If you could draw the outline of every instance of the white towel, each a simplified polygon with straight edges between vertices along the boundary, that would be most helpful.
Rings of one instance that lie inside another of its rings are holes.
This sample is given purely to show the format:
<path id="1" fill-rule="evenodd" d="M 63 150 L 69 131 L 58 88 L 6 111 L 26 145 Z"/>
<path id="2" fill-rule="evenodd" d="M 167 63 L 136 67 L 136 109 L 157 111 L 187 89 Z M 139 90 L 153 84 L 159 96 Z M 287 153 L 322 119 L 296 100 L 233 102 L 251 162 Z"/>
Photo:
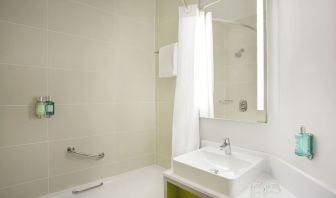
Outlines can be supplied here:
<path id="1" fill-rule="evenodd" d="M 177 72 L 177 43 L 174 43 L 163 47 L 159 49 L 159 77 L 162 78 L 167 78 L 176 76 Z"/>

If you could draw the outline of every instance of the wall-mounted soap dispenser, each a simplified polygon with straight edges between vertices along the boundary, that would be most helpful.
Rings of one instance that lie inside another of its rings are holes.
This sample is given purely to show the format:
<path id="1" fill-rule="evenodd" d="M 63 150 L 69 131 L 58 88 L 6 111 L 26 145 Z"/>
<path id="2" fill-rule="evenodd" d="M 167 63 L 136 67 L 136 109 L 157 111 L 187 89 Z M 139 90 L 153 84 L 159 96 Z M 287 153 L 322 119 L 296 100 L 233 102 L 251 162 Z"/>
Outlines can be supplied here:
<path id="1" fill-rule="evenodd" d="M 35 113 L 36 117 L 40 119 L 45 118 L 49 118 L 55 114 L 55 103 L 52 101 L 50 96 L 46 97 L 40 97 L 36 100 L 35 107 Z"/>
<path id="2" fill-rule="evenodd" d="M 44 118 L 46 114 L 45 109 L 45 104 L 44 99 L 43 97 L 39 97 L 36 102 L 35 105 L 35 113 L 36 117 L 40 119 Z"/>
<path id="3" fill-rule="evenodd" d="M 47 116 L 49 118 L 55 114 L 55 103 L 52 101 L 50 96 L 48 96 L 46 102 L 45 100 L 45 104 L 46 118 Z"/>
<path id="4" fill-rule="evenodd" d="M 297 156 L 301 156 L 306 157 L 311 160 L 313 157 L 313 134 L 307 133 L 306 134 L 305 128 L 306 127 L 302 126 L 300 128 L 300 133 L 295 135 L 296 144 L 295 153 Z"/>

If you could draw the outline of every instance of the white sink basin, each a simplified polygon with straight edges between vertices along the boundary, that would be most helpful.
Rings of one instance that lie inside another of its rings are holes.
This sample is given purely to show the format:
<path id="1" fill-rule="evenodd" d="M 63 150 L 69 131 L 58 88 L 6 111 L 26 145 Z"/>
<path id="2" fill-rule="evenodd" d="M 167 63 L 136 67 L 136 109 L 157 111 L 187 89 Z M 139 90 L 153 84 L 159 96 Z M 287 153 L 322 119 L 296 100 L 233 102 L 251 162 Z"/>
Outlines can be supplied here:
<path id="1" fill-rule="evenodd" d="M 173 167 L 174 173 L 201 185 L 216 191 L 233 197 L 239 194 L 263 172 L 265 167 L 265 160 L 261 157 L 248 154 L 242 151 L 237 151 L 233 149 L 231 155 L 228 155 L 218 147 L 208 146 L 186 154 L 178 156 L 173 159 Z"/>

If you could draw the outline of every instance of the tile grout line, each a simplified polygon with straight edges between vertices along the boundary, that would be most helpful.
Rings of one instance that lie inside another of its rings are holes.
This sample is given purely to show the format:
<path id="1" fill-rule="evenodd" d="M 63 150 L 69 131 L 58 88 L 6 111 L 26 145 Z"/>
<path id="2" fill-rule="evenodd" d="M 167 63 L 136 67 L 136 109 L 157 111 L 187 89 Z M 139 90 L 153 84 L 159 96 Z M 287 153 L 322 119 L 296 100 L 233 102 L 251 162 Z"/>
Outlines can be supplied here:
<path id="1" fill-rule="evenodd" d="M 140 133 L 150 133 L 153 131 L 155 131 L 155 128 L 151 128 L 153 129 L 135 130 L 116 130 L 112 132 L 99 133 L 91 135 L 81 136 L 65 138 L 55 139 L 50 139 L 43 141 L 29 143 L 23 144 L 10 145 L 4 146 L 0 146 L 0 150 L 3 149 L 7 149 L 20 147 L 33 145 L 42 144 L 46 144 L 50 143 L 68 141 L 77 140 L 90 138 L 95 137 L 99 137 L 109 135 L 127 134 Z"/>
<path id="2" fill-rule="evenodd" d="M 30 69 L 47 69 L 47 67 L 46 66 L 38 65 L 32 65 L 18 64 L 12 63 L 0 62 L 0 66 L 6 65 L 12 67 L 16 67 Z"/>
<path id="3" fill-rule="evenodd" d="M 49 33 L 48 28 L 49 30 L 49 0 L 46 0 L 46 19 L 47 39 L 46 43 L 47 47 L 46 49 L 47 57 L 47 63 L 46 61 L 47 67 L 47 95 L 51 94 L 49 92 L 49 65 L 50 67 L 49 62 Z M 48 118 L 46 122 L 47 126 L 47 130 L 46 128 L 47 136 L 47 159 L 48 181 L 47 179 L 48 187 L 48 195 L 50 192 L 50 143 L 49 138 L 50 140 L 49 127 L 49 120 Z"/>
<path id="4" fill-rule="evenodd" d="M 157 62 L 158 56 L 154 56 L 153 63 L 154 61 L 154 88 L 153 92 L 154 90 L 155 110 L 154 112 L 155 116 L 155 132 L 154 136 L 155 136 L 154 150 L 155 154 L 154 159 L 154 164 L 158 164 L 158 151 L 159 147 L 158 140 L 158 112 L 157 93 L 156 94 L 157 86 L 157 77 L 156 79 L 157 73 Z M 155 0 L 154 3 L 155 4 L 154 9 L 154 47 L 155 51 L 158 51 L 158 6 L 158 0 Z"/>
<path id="5" fill-rule="evenodd" d="M 11 185 L 5 186 L 0 188 L 0 190 L 2 190 L 18 186 L 26 184 L 28 184 L 40 181 L 47 179 L 48 181 L 48 178 L 47 177 L 43 177 L 41 178 L 40 178 L 32 180 L 19 183 Z"/>
<path id="6" fill-rule="evenodd" d="M 46 70 L 46 69 L 58 71 L 78 72 L 83 73 L 96 73 L 105 72 L 113 69 L 107 67 L 105 68 L 93 70 L 87 69 L 79 69 L 69 68 L 50 66 L 33 65 L 19 64 L 12 63 L 0 62 L 0 68 L 1 66 L 3 67 L 7 65 L 9 67 L 15 67 L 29 69 L 37 69 Z M 140 74 L 139 74 L 135 76 L 137 77 L 141 77 L 146 76 L 148 75 Z M 156 78 L 152 76 L 151 76 L 150 78 Z"/>
<path id="7" fill-rule="evenodd" d="M 59 106 L 82 106 L 87 105 L 87 106 L 104 105 L 124 105 L 141 104 L 154 104 L 157 102 L 153 101 L 127 101 L 123 103 L 101 103 L 97 102 L 87 103 L 72 103 L 74 104 L 68 103 L 61 103 L 57 105 Z M 28 105 L 30 104 L 25 105 L 15 104 L 10 104 L 4 105 L 6 104 L 0 104 L 0 107 L 33 107 L 33 105 Z"/>
<path id="8" fill-rule="evenodd" d="M 3 149 L 17 148 L 18 147 L 28 146 L 40 144 L 45 144 L 49 142 L 46 140 L 45 141 L 41 141 L 29 143 L 21 144 L 12 145 L 0 146 L 0 150 Z"/>
<path id="9" fill-rule="evenodd" d="M 120 17 L 125 17 L 132 20 L 136 21 L 138 23 L 147 24 L 151 24 L 152 22 L 152 21 L 140 19 L 139 21 L 138 17 L 131 16 L 129 15 L 119 13 L 121 12 L 114 11 L 116 12 L 106 10 L 92 5 L 88 3 L 79 1 L 77 0 L 69 0 L 80 5 L 96 10 L 101 12 L 104 13 L 115 16 Z"/>
<path id="10" fill-rule="evenodd" d="M 28 28 L 37 30 L 41 31 L 45 31 L 49 32 L 56 33 L 68 36 L 76 37 L 82 39 L 98 42 L 102 42 L 108 44 L 114 44 L 114 38 L 104 39 L 97 38 L 85 36 L 79 34 L 71 33 L 49 29 L 49 27 L 44 27 L 46 28 L 34 26 L 32 25 L 28 25 L 7 20 L 1 19 L 0 18 L 0 22 L 14 25 L 21 26 Z M 154 49 L 149 49 L 141 47 L 134 47 L 134 49 L 138 49 L 142 51 L 147 52 L 153 53 L 153 50 L 156 50 Z"/>

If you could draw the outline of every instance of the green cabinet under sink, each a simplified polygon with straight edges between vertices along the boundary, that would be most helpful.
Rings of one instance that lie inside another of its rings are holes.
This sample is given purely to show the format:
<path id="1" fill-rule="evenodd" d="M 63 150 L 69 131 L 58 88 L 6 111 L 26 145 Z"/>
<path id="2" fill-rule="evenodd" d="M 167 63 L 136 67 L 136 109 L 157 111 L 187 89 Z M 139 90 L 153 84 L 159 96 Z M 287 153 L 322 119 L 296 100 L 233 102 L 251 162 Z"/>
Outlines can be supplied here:
<path id="1" fill-rule="evenodd" d="M 167 182 L 167 198 L 202 198 L 188 191 L 173 184 L 169 182 Z"/>

